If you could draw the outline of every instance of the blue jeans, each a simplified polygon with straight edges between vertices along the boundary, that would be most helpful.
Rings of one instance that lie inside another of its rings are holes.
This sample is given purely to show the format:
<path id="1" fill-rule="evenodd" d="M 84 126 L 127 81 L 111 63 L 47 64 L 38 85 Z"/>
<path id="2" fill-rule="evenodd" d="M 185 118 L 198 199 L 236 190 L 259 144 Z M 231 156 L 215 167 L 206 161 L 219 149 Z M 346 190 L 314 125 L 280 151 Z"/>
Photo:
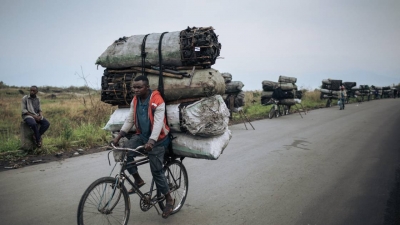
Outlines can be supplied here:
<path id="1" fill-rule="evenodd" d="M 344 109 L 345 107 L 345 98 L 341 98 L 340 101 L 341 101 L 340 108 L 340 109 Z"/>
<path id="2" fill-rule="evenodd" d="M 164 195 L 169 192 L 169 187 L 166 180 L 163 167 L 164 166 L 163 162 L 164 162 L 165 146 L 156 146 L 149 152 L 145 152 L 143 148 L 140 152 L 148 154 L 149 158 L 150 169 L 154 180 L 158 190 Z M 129 148 L 136 148 L 141 145 L 148 143 L 141 138 L 137 135 L 133 135 L 132 138 L 125 142 L 124 147 Z M 127 165 L 127 169 L 130 174 L 134 174 L 138 172 L 137 166 L 133 165 Z M 134 158 L 140 154 L 130 151 L 128 154 L 128 160 L 127 158 L 128 163 L 134 161 Z"/>
<path id="3" fill-rule="evenodd" d="M 32 118 L 29 117 L 24 119 L 25 123 L 33 130 L 36 140 L 38 143 L 40 141 L 41 137 L 46 131 L 49 128 L 50 124 L 45 118 L 44 118 L 38 122 L 36 122 L 36 120 Z M 38 130 L 38 125 L 40 125 L 40 127 Z"/>

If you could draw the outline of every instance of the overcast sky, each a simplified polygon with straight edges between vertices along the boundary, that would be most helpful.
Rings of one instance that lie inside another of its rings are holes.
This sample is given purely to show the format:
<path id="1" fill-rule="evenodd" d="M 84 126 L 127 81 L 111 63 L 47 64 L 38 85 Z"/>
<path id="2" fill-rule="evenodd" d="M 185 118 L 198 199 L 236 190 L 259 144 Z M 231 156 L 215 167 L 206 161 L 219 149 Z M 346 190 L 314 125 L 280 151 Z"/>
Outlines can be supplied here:
<path id="1" fill-rule="evenodd" d="M 235 80 L 245 83 L 244 90 L 262 90 L 261 81 L 266 80 L 278 81 L 279 75 L 297 77 L 297 86 L 310 89 L 317 88 L 321 83 L 322 79 L 331 78 L 371 85 L 386 86 L 400 83 L 400 0 L 275 0 L 242 1 L 234 0 L 143 0 L 139 1 L 81 0 L 2 0 L 0 11 L 0 80 L 8 85 L 25 86 L 33 85 L 67 87 L 84 85 L 81 68 L 91 87 L 100 88 L 102 75 L 104 68 L 95 66 L 95 61 L 107 47 L 120 37 L 143 34 L 179 31 L 189 27 L 213 26 L 222 46 L 221 55 L 224 59 L 218 59 L 213 67 L 221 72 L 230 72 Z"/>

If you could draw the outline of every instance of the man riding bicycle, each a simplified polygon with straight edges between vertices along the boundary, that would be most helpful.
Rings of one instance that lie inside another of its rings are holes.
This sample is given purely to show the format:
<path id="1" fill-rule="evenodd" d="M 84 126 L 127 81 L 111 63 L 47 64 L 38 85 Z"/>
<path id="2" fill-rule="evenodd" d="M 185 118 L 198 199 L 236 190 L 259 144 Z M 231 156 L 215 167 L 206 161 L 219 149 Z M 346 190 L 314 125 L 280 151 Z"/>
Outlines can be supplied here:
<path id="1" fill-rule="evenodd" d="M 157 187 L 166 198 L 166 206 L 162 214 L 163 218 L 167 218 L 173 210 L 174 204 L 174 199 L 172 199 L 167 181 L 164 174 L 163 167 L 164 157 L 165 151 L 168 147 L 171 141 L 168 135 L 170 129 L 166 123 L 165 112 L 165 103 L 159 91 L 150 89 L 149 82 L 146 76 L 137 76 L 133 82 L 132 89 L 135 95 L 132 101 L 129 114 L 117 137 L 113 138 L 113 143 L 116 147 L 120 139 L 125 136 L 134 125 L 136 129 L 136 133 L 132 138 L 125 142 L 123 147 L 130 148 L 136 148 L 141 145 L 144 145 L 144 151 L 148 153 L 151 172 Z M 139 188 L 145 184 L 138 172 L 137 166 L 133 165 L 129 165 L 127 168 L 128 172 L 132 175 L 135 181 L 134 184 Z M 137 153 L 131 152 L 128 155 L 128 162 L 132 162 Z M 130 189 L 129 194 L 135 194 L 134 189 Z"/>

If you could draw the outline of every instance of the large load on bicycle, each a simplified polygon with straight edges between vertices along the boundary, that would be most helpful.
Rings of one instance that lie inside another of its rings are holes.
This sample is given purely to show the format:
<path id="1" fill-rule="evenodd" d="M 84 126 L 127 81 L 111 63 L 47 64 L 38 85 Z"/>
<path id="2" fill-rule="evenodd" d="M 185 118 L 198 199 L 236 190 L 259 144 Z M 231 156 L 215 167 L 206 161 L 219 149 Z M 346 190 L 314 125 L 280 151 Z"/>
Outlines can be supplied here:
<path id="1" fill-rule="evenodd" d="M 241 90 L 244 86 L 243 82 L 239 81 L 232 81 L 232 77 L 231 73 L 224 72 L 226 73 L 222 73 L 222 75 L 225 81 L 225 85 L 226 87 L 225 92 L 223 96 L 224 101 L 228 108 L 232 111 L 238 111 L 242 107 L 245 105 L 245 95 L 244 91 Z"/>
<path id="2" fill-rule="evenodd" d="M 364 100 L 365 97 L 369 102 L 371 95 L 371 89 L 369 85 L 359 85 L 359 87 L 352 87 L 353 92 L 354 90 L 355 95 L 360 96 L 361 96 L 361 101 L 365 101 Z"/>
<path id="3" fill-rule="evenodd" d="M 296 84 L 298 78 L 283 76 L 279 76 L 278 82 L 275 82 L 267 80 L 262 81 L 262 86 L 263 90 L 261 94 L 261 104 L 264 105 L 274 104 L 274 101 L 270 101 L 273 99 L 278 101 L 278 104 L 290 106 L 296 104 L 296 99 L 301 99 L 302 95 L 300 94 L 302 93 L 296 94 L 298 88 Z"/>
<path id="4" fill-rule="evenodd" d="M 340 87 L 342 86 L 342 80 L 327 79 L 323 79 L 325 80 L 322 80 L 322 85 L 320 91 L 321 91 L 321 95 L 320 98 L 323 99 L 338 99 L 338 95 L 340 91 Z"/>
<path id="5" fill-rule="evenodd" d="M 221 96 L 225 93 L 226 89 L 224 78 L 219 71 L 211 68 L 220 53 L 221 45 L 212 27 L 193 27 L 181 31 L 161 34 L 157 33 L 146 35 L 135 35 L 118 39 L 98 58 L 96 64 L 106 67 L 102 80 L 101 101 L 119 107 L 113 114 L 104 129 L 114 132 L 118 132 L 126 118 L 129 111 L 129 106 L 134 96 L 131 90 L 131 86 L 136 76 L 145 75 L 149 80 L 150 89 L 154 90 L 162 88 L 166 105 L 168 124 L 174 137 L 173 142 L 174 154 L 187 157 L 211 159 L 217 159 L 229 142 L 232 133 L 228 130 L 229 112 Z M 203 144 L 197 144 L 203 141 Z"/>
<path id="6" fill-rule="evenodd" d="M 356 94 L 355 90 L 352 89 L 357 86 L 356 82 L 343 82 L 342 85 L 344 86 L 346 93 L 347 97 L 346 102 L 348 102 L 350 98 L 354 98 L 359 97 Z"/>
<path id="7" fill-rule="evenodd" d="M 340 98 L 338 96 L 340 92 L 340 89 L 343 83 L 342 80 L 336 80 L 332 79 L 328 78 L 330 79 L 323 79 L 320 91 L 321 92 L 320 97 L 321 101 L 323 99 L 327 99 L 326 107 L 330 107 L 332 103 L 332 99 L 336 99 Z"/>

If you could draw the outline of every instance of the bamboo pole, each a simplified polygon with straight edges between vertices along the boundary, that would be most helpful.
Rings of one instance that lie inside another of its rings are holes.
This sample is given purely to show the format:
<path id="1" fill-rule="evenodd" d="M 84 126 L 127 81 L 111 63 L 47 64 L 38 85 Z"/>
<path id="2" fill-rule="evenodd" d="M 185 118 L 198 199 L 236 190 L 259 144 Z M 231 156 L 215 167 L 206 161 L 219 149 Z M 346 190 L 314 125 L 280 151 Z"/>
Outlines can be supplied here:
<path id="1" fill-rule="evenodd" d="M 174 78 L 181 79 L 184 77 L 181 75 L 174 74 L 166 72 L 163 72 L 163 76 Z M 151 74 L 156 74 L 157 76 L 160 72 L 161 71 L 145 68 L 144 71 Z M 140 67 L 130 67 L 134 70 L 138 72 L 142 72 L 142 68 Z"/>
<path id="2" fill-rule="evenodd" d="M 132 67 L 131 69 L 123 70 L 108 70 L 109 73 L 133 73 L 142 72 L 142 68 L 140 67 Z M 174 78 L 181 79 L 184 77 L 181 75 L 172 74 L 172 73 L 163 72 L 163 76 Z M 154 70 L 145 68 L 145 72 L 152 74 L 158 75 L 159 73 L 159 71 L 158 70 Z"/>

